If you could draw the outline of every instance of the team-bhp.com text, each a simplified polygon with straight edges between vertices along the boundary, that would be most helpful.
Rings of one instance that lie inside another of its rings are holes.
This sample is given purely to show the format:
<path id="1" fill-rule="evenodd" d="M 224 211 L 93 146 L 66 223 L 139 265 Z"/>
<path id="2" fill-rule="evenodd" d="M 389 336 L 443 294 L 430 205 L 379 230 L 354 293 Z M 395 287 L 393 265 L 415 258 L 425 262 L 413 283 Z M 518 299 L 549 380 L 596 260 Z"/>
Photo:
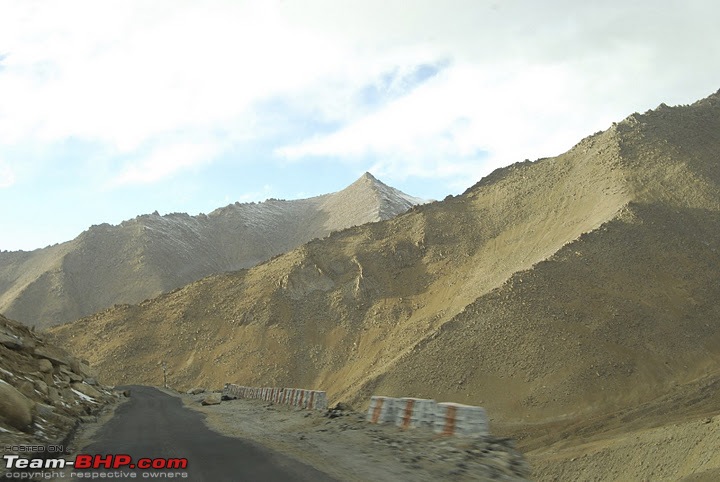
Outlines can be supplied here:
<path id="1" fill-rule="evenodd" d="M 78 478 L 89 478 L 93 479 L 106 478 L 137 478 L 138 474 L 126 469 L 157 470 L 161 472 L 140 472 L 142 478 L 187 478 L 187 472 L 171 472 L 171 470 L 187 470 L 188 462 L 186 458 L 141 458 L 135 461 L 128 454 L 114 454 L 100 455 L 78 454 L 73 461 L 60 458 L 24 458 L 18 455 L 7 454 L 3 456 L 7 471 L 4 478 L 15 479 L 25 479 Z M 72 466 L 75 470 L 108 469 L 115 470 L 111 472 L 79 472 L 73 471 L 68 475 L 63 472 L 54 472 L 63 469 L 68 466 Z"/>

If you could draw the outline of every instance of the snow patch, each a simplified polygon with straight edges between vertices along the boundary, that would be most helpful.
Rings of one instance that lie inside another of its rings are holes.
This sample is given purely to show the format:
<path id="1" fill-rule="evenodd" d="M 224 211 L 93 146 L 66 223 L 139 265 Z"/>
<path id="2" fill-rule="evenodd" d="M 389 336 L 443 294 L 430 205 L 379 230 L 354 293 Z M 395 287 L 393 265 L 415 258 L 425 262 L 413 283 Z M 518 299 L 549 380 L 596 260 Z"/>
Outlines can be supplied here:
<path id="1" fill-rule="evenodd" d="M 93 403 L 97 403 L 96 400 L 80 392 L 75 389 L 71 389 L 71 391 L 75 393 L 80 399 L 85 401 L 89 401 Z"/>

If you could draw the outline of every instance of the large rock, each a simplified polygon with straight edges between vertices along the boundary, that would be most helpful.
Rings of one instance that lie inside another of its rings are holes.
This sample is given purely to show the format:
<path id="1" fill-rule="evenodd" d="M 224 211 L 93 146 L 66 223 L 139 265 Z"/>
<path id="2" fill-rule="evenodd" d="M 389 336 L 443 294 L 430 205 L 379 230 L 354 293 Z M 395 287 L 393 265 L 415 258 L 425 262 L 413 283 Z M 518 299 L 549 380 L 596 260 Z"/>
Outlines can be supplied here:
<path id="1" fill-rule="evenodd" d="M 47 359 L 54 364 L 61 365 L 69 365 L 69 357 L 67 353 L 63 350 L 59 348 L 50 346 L 42 346 L 34 348 L 34 352 L 36 356 Z"/>
<path id="2" fill-rule="evenodd" d="M 89 364 L 79 360 L 75 359 L 70 359 L 70 366 L 73 372 L 80 375 L 85 378 L 94 378 L 95 374 L 93 370 L 90 369 Z"/>
<path id="3" fill-rule="evenodd" d="M 85 395 L 94 399 L 98 400 L 103 397 L 102 393 L 97 390 L 91 386 L 87 384 L 83 383 L 71 383 L 72 388 Z"/>
<path id="4" fill-rule="evenodd" d="M 45 373 L 51 373 L 53 370 L 53 365 L 48 359 L 42 358 L 38 360 L 38 368 L 40 372 Z"/>
<path id="5" fill-rule="evenodd" d="M 19 382 L 16 388 L 19 392 L 28 398 L 31 399 L 35 397 L 35 387 L 34 383 L 28 380 L 24 380 Z"/>
<path id="6" fill-rule="evenodd" d="M 82 375 L 63 367 L 62 369 L 61 367 L 61 373 L 65 374 L 69 379 L 70 382 L 82 382 L 84 378 Z"/>
<path id="7" fill-rule="evenodd" d="M 38 380 L 34 381 L 35 389 L 40 393 L 46 396 L 47 396 L 49 392 L 49 388 L 47 384 L 42 380 Z"/>
<path id="8" fill-rule="evenodd" d="M 0 344 L 10 349 L 17 350 L 23 349 L 25 346 L 22 339 L 14 335 L 4 333 L 0 331 Z"/>
<path id="9" fill-rule="evenodd" d="M 12 386 L 1 380 L 0 381 L 0 419 L 9 425 L 20 430 L 25 430 L 31 425 L 33 417 L 32 412 L 34 406 L 34 402 L 26 397 Z"/>
<path id="10" fill-rule="evenodd" d="M 210 393 L 201 401 L 202 405 L 216 405 L 221 403 L 222 398 L 222 394 L 220 393 Z"/>

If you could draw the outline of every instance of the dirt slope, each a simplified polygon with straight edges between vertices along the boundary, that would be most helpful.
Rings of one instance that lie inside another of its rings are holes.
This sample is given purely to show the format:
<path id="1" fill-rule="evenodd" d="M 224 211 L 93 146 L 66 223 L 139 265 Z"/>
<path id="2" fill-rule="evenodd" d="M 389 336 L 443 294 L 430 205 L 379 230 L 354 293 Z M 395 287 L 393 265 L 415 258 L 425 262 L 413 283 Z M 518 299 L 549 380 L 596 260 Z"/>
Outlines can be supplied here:
<path id="1" fill-rule="evenodd" d="M 676 407 L 663 399 L 678 389 L 705 399 L 697 380 L 720 376 L 720 154 L 720 92 L 690 106 L 665 107 L 633 116 L 584 140 L 564 155 L 499 169 L 458 197 L 419 207 L 389 221 L 352 228 L 312 242 L 250 270 L 207 278 L 137 306 L 117 307 L 54 330 L 54 334 L 92 362 L 110 383 L 133 382 L 159 383 L 161 359 L 171 366 L 171 383 L 180 387 L 235 382 L 246 385 L 289 385 L 326 388 L 331 398 L 363 406 L 371 393 L 437 398 L 487 406 L 497 428 L 520 438 L 530 452 L 550 429 L 573 437 L 580 433 L 602 434 L 622 411 L 657 402 L 656 409 L 637 413 L 637 430 L 674 420 Z M 699 415 L 720 412 L 720 399 L 703 402 Z"/>
<path id="2" fill-rule="evenodd" d="M 210 274 L 250 267 L 311 240 L 350 226 L 391 218 L 423 200 L 410 197 L 384 184 L 367 173 L 353 184 L 337 193 L 293 201 L 271 200 L 262 203 L 232 204 L 206 215 L 193 216 L 177 213 L 161 216 L 157 214 L 143 215 L 115 226 L 105 224 L 92 227 L 72 241 L 31 252 L 0 252 L 0 312 L 20 321 L 42 327 L 73 320 L 119 303 L 135 303 L 194 281 Z"/>

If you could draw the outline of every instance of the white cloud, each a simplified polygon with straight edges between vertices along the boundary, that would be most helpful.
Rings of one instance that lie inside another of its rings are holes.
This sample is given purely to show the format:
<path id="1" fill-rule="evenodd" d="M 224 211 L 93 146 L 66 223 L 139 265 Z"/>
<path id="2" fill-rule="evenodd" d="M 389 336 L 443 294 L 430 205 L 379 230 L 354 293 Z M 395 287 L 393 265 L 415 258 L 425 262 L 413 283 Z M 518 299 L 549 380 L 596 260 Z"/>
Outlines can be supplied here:
<path id="1" fill-rule="evenodd" d="M 627 1 L 590 2 L 546 1 L 420 0 L 412 2 L 369 0 L 362 2 L 308 0 L 303 2 L 214 0 L 206 2 L 129 0 L 44 2 L 4 0 L 0 26 L 0 63 L 0 154 L 5 146 L 56 143 L 72 138 L 101 144 L 108 155 L 137 158 L 115 182 L 152 182 L 218 156 L 222 150 L 166 146 L 144 159 L 142 149 L 178 132 L 221 132 L 246 139 L 258 134 L 253 123 L 259 101 L 280 96 L 292 100 L 293 106 L 311 122 L 335 122 L 342 125 L 334 132 L 279 146 L 276 152 L 292 160 L 318 156 L 375 163 L 380 172 L 452 179 L 473 176 L 508 162 L 556 154 L 584 136 L 633 111 L 665 103 L 683 103 L 716 90 L 720 65 L 707 61 L 720 55 L 720 41 L 714 23 L 720 12 L 717 2 L 695 0 L 679 2 Z M 392 101 L 369 110 L 357 93 L 388 73 L 449 59 L 449 66 L 423 85 L 409 91 L 391 84 Z"/>
<path id="2" fill-rule="evenodd" d="M 0 105 L 0 142 L 14 142 L 30 139 L 55 141 L 74 136 L 110 143 L 120 151 L 129 152 L 156 136 L 179 129 L 231 124 L 237 118 L 243 118 L 252 103 L 270 94 L 296 89 L 327 71 L 340 54 L 312 34 L 289 24 L 266 2 L 194 4 L 173 2 L 128 2 L 119 3 L 75 2 L 17 7 L 15 13 L 22 28 L 13 28 L 12 16 L 0 22 L 0 29 L 9 28 L 0 38 L 1 44 L 9 49 L 4 72 L 0 77 L 0 90 L 14 93 Z"/>
<path id="3" fill-rule="evenodd" d="M 377 4 L 357 14 L 366 31 L 352 30 L 353 35 L 379 50 L 385 41 L 402 51 L 406 37 L 414 39 L 413 47 L 427 58 L 452 58 L 452 65 L 426 84 L 372 112 L 346 118 L 347 122 L 334 132 L 316 136 L 276 148 L 276 154 L 292 161 L 320 157 L 360 163 L 373 162 L 375 170 L 395 178 L 414 176 L 459 180 L 475 179 L 497 167 L 521 160 L 557 155 L 590 134 L 635 111 L 654 107 L 661 102 L 685 103 L 715 91 L 720 66 L 709 67 L 701 52 L 720 52 L 720 37 L 712 34 L 710 12 L 720 13 L 720 8 L 711 2 L 658 6 L 652 2 L 584 4 L 551 1 L 540 6 L 532 2 L 511 1 L 498 3 L 460 2 L 439 5 L 420 2 L 413 11 L 397 12 L 398 4 L 391 4 L 374 25 L 366 16 Z M 681 33 L 697 30 L 698 36 L 688 37 Z M 394 29 L 387 25 L 388 19 L 395 21 Z M 327 16 L 338 15 L 331 9 Z"/>
<path id="4" fill-rule="evenodd" d="M 0 160 L 0 189 L 10 187 L 15 184 L 16 180 L 16 176 L 15 172 L 10 165 L 7 164 Z"/>
<path id="5" fill-rule="evenodd" d="M 453 65 L 409 94 L 354 122 L 333 133 L 279 148 L 277 154 L 291 160 L 313 157 L 327 157 L 355 161 L 378 159 L 374 167 L 379 173 L 387 173 L 396 178 L 409 176 L 440 177 L 476 176 L 492 168 L 529 158 L 556 154 L 568 148 L 583 135 L 587 125 L 579 125 L 568 122 L 580 113 L 576 111 L 577 93 L 572 91 L 572 71 L 565 66 L 525 65 L 519 70 L 516 65 L 497 65 L 491 73 L 472 65 Z"/>
<path id="6" fill-rule="evenodd" d="M 133 184 L 143 184 L 152 183 L 182 171 L 198 167 L 208 163 L 222 150 L 220 143 L 177 142 L 161 146 L 154 149 L 147 155 L 140 159 L 134 160 L 126 164 L 121 171 L 110 183 L 110 187 Z"/>

